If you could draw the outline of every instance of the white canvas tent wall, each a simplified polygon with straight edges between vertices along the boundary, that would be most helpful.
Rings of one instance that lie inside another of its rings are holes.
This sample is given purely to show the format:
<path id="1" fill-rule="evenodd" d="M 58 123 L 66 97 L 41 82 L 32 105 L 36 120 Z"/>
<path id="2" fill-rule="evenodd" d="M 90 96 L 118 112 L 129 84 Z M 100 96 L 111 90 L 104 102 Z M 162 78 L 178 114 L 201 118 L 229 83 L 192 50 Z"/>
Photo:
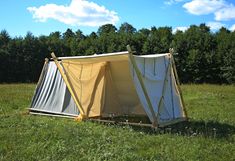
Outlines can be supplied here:
<path id="1" fill-rule="evenodd" d="M 148 116 L 153 125 L 162 126 L 187 119 L 176 78 L 176 72 L 174 68 L 172 53 L 138 56 L 132 56 L 131 51 L 97 55 L 87 56 L 65 57 L 60 57 L 54 61 L 46 61 L 31 104 L 30 111 L 44 112 L 53 114 L 62 115 L 77 116 L 81 114 L 87 118 L 100 117 L 111 117 L 125 115 L 143 115 Z"/>

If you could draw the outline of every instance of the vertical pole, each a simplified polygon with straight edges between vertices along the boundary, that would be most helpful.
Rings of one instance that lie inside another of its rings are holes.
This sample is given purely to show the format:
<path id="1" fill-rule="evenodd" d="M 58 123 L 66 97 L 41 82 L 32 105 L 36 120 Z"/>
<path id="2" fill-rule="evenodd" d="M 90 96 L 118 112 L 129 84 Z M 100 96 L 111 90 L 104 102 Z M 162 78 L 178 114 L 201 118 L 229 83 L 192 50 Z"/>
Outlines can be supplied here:
<path id="1" fill-rule="evenodd" d="M 127 48 L 129 55 L 130 60 L 137 75 L 138 81 L 139 79 L 140 84 L 145 96 L 146 100 L 148 104 L 148 106 L 152 115 L 153 119 L 153 126 L 154 128 L 158 126 L 157 119 L 157 118 L 154 111 L 152 104 L 148 95 L 147 90 L 145 87 L 144 83 L 141 76 L 141 73 L 138 68 L 135 60 L 133 56 L 133 53 L 129 45 L 127 45 Z"/>
<path id="2" fill-rule="evenodd" d="M 187 118 L 187 112 L 185 107 L 185 103 L 182 95 L 182 91 L 180 86 L 180 82 L 178 76 L 178 75 L 175 64 L 174 57 L 173 58 L 174 49 L 172 48 L 170 48 L 169 51 L 171 55 L 172 59 L 173 72 L 175 76 L 177 87 L 176 88 L 178 89 L 180 96 L 181 101 L 180 99 L 181 102 L 183 107 L 183 111 L 186 118 Z"/>
<path id="3" fill-rule="evenodd" d="M 171 94 L 171 101 L 172 109 L 173 119 L 175 119 L 175 115 L 174 102 L 173 95 L 172 82 L 172 63 L 170 63 L 170 82 Z M 172 61 L 171 58 L 172 60 L 172 55 L 170 58 L 170 62 Z"/>
<path id="4" fill-rule="evenodd" d="M 85 117 L 83 109 L 80 107 L 82 107 L 76 96 L 74 91 L 70 85 L 70 84 L 62 68 L 57 59 L 57 58 L 54 53 L 51 53 L 51 55 L 61 75 L 67 87 L 70 92 L 71 95 L 74 100 L 76 105 L 77 105 L 78 108 L 80 113 L 77 119 L 78 120 L 83 120 Z"/>

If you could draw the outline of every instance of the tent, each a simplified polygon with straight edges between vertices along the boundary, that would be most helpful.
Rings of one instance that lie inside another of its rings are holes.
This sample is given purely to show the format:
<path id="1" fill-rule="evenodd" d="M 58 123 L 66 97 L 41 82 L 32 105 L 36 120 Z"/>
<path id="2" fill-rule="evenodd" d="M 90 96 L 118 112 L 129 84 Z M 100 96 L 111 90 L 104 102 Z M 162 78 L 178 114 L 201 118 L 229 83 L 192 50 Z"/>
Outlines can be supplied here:
<path id="1" fill-rule="evenodd" d="M 176 71 L 172 52 L 163 54 L 142 55 L 140 56 L 134 55 L 129 46 L 128 51 L 87 56 L 57 57 L 53 54 L 51 60 L 46 59 L 31 103 L 30 110 L 31 114 L 51 115 L 65 117 L 74 117 L 80 120 L 90 119 L 95 120 L 108 120 L 105 118 L 113 118 L 123 116 L 141 117 L 143 116 L 148 118 L 151 126 L 156 127 L 169 125 L 181 121 L 185 121 L 187 117 Z"/>

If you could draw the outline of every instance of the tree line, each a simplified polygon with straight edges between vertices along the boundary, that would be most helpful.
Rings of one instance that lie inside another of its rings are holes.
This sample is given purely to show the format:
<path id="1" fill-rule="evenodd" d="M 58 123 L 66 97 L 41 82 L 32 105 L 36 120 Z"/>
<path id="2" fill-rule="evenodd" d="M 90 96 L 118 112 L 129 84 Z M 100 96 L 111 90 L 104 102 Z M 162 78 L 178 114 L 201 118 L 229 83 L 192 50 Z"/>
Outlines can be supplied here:
<path id="1" fill-rule="evenodd" d="M 210 28 L 204 24 L 196 25 L 192 25 L 185 31 L 176 31 L 174 34 L 171 27 L 151 27 L 151 29 L 142 28 L 138 30 L 128 23 L 124 23 L 117 29 L 113 24 L 107 24 L 99 27 L 97 31 L 85 36 L 81 30 L 73 31 L 69 28 L 63 33 L 57 31 L 51 33 L 47 36 L 43 35 L 35 37 L 32 33 L 28 32 L 25 37 L 14 37 L 13 39 L 5 29 L 0 32 L 0 82 L 36 82 L 40 74 L 45 57 L 50 57 L 50 52 L 55 52 L 57 56 L 64 56 L 87 55 L 122 51 L 126 51 L 126 45 L 129 44 L 137 53 L 142 55 L 146 54 L 163 53 L 169 52 L 169 48 L 174 48 L 174 51 L 178 53 L 175 57 L 176 65 L 181 82 L 186 83 L 205 83 L 228 84 L 235 84 L 235 31 L 231 31 L 223 27 L 217 32 L 211 32 Z"/>

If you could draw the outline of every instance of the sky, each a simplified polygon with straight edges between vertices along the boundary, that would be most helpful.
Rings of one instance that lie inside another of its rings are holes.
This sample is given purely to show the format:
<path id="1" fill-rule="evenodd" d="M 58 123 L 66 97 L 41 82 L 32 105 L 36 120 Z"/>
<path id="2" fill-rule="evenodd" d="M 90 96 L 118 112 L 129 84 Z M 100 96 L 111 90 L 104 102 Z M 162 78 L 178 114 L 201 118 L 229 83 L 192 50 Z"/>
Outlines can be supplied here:
<path id="1" fill-rule="evenodd" d="M 58 1 L 54 0 L 0 0 L 0 30 L 6 29 L 11 36 L 25 36 L 29 30 L 34 36 L 48 35 L 52 32 L 59 31 L 63 33 L 69 28 L 76 32 L 79 28 L 85 35 L 87 35 L 98 30 L 99 26 L 106 24 L 112 24 L 119 28 L 122 23 L 127 22 L 129 23 L 138 30 L 142 28 L 161 27 L 167 26 L 172 27 L 173 32 L 180 30 L 184 31 L 191 25 L 197 25 L 204 23 L 209 26 L 214 33 L 223 26 L 232 31 L 235 30 L 235 0 L 62 0 Z"/>

